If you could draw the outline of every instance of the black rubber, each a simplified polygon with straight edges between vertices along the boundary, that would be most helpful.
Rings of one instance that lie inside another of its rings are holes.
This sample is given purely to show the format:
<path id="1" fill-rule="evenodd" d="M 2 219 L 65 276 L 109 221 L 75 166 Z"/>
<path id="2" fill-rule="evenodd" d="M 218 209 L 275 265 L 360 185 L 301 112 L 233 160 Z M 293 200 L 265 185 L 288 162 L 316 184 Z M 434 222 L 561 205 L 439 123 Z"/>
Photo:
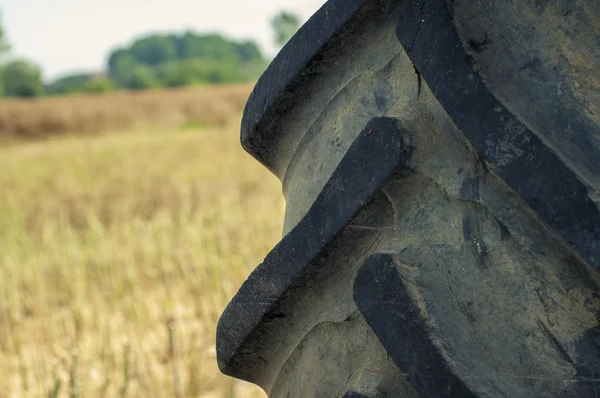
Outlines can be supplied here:
<path id="1" fill-rule="evenodd" d="M 596 397 L 600 392 L 600 72 L 600 4 L 595 0 L 562 1 L 488 0 L 330 0 L 307 22 L 278 55 L 257 84 L 246 105 L 241 128 L 242 147 L 280 178 L 287 201 L 285 235 L 254 271 L 225 310 L 217 327 L 217 360 L 223 373 L 261 385 L 272 397 L 323 397 Z"/>
<path id="2" fill-rule="evenodd" d="M 374 195 L 377 191 L 410 156 L 410 148 L 403 144 L 403 130 L 395 120 L 383 117 L 372 119 L 359 133 L 343 159 L 306 215 L 291 232 L 287 234 L 250 276 L 227 307 L 219 321 L 217 329 L 217 346 L 219 366 L 224 373 L 237 377 L 250 377 L 244 374 L 244 361 L 248 360 L 244 353 L 244 344 L 253 340 L 253 334 L 260 323 L 271 317 L 276 317 L 276 302 L 305 271 L 309 264 L 318 261 L 319 256 L 343 228 Z"/>

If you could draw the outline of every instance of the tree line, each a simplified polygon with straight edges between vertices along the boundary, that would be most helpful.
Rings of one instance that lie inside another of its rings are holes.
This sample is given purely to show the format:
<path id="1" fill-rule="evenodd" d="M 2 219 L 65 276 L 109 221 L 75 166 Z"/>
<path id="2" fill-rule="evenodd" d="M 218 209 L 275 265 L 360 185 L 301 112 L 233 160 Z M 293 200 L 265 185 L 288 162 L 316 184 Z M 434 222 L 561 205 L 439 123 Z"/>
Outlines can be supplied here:
<path id="1" fill-rule="evenodd" d="M 98 93 L 116 90 L 145 90 L 149 89 L 179 87 L 203 84 L 214 84 L 255 81 L 264 70 L 268 62 L 257 44 L 252 41 L 238 41 L 227 38 L 219 34 L 200 34 L 189 31 L 181 34 L 150 34 L 136 39 L 130 45 L 115 49 L 109 54 L 104 71 L 96 73 L 85 73 L 65 75 L 48 84 L 44 84 L 42 69 L 32 62 L 25 59 L 10 59 L 10 48 L 2 24 L 0 24 L 0 59 L 9 59 L 0 64 L 0 96 L 9 97 L 36 97 L 46 95 L 61 95 L 75 93 Z M 270 21 L 276 43 L 281 47 L 295 33 L 300 24 L 299 17 L 283 10 Z"/>

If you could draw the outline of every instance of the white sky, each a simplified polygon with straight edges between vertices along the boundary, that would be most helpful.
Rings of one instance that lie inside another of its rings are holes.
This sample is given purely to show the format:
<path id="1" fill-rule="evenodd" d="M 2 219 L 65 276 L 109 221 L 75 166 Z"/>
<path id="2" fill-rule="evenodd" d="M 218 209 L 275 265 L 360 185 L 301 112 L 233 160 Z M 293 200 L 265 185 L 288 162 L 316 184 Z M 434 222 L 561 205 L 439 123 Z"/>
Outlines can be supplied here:
<path id="1" fill-rule="evenodd" d="M 326 0 L 0 0 L 1 17 L 14 54 L 26 57 L 41 65 L 46 79 L 51 79 L 68 72 L 103 70 L 109 51 L 115 47 L 128 44 L 138 35 L 151 32 L 182 32 L 187 29 L 199 32 L 220 32 L 232 38 L 246 38 L 256 40 L 267 55 L 273 55 L 276 50 L 272 43 L 272 34 L 269 23 L 271 17 L 282 9 L 296 12 L 305 22 Z"/>

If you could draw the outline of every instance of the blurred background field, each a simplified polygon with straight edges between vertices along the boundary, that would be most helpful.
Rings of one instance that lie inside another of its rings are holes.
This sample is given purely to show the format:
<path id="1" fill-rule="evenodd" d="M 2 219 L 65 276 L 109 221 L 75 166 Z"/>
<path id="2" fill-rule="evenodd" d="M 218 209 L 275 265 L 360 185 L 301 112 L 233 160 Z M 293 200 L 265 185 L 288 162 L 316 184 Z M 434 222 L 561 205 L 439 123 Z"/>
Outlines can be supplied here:
<path id="1" fill-rule="evenodd" d="M 290 0 L 283 11 L 279 0 L 221 0 L 217 2 L 190 0 L 54 0 L 1 0 L 0 17 L 0 397 L 220 397 L 265 397 L 258 387 L 223 376 L 217 368 L 215 345 L 216 324 L 221 312 L 247 276 L 281 238 L 284 205 L 280 182 L 240 148 L 239 128 L 243 107 L 256 81 L 278 50 L 325 0 Z"/>
<path id="2" fill-rule="evenodd" d="M 0 396 L 31 397 L 51 396 L 55 388 L 60 396 L 187 396 L 241 397 L 264 396 L 258 389 L 219 375 L 215 358 L 215 324 L 223 308 L 252 269 L 280 238 L 283 209 L 280 182 L 239 147 L 239 117 L 248 86 L 234 86 L 188 92 L 155 93 L 126 109 L 144 114 L 144 101 L 177 110 L 190 104 L 199 108 L 217 106 L 215 119 L 201 119 L 202 111 L 194 115 L 202 126 L 182 125 L 178 115 L 171 127 L 112 132 L 93 136 L 60 136 L 42 141 L 10 141 L 0 149 L 0 302 Z M 110 94 L 103 98 L 86 98 L 75 111 L 86 112 L 87 101 L 98 101 L 113 110 L 126 96 Z M 37 109 L 51 109 L 67 102 L 7 104 L 22 107 L 38 117 Z"/>
<path id="3" fill-rule="evenodd" d="M 110 93 L 106 95 L 92 94 L 79 94 L 31 99 L 6 99 L 0 103 L 0 142 L 19 140 L 44 139 L 59 135 L 92 135 L 105 132 L 143 129 L 197 129 L 205 126 L 222 127 L 238 118 L 252 87 L 252 83 L 244 83 L 143 91 L 122 91 Z"/>

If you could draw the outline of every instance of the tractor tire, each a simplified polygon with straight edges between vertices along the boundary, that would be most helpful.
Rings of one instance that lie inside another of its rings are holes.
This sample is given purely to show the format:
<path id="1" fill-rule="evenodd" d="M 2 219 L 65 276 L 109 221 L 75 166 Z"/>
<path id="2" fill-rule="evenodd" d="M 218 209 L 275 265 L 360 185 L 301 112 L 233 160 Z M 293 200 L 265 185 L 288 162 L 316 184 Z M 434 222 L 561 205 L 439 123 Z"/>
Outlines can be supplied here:
<path id="1" fill-rule="evenodd" d="M 286 203 L 283 238 L 245 282 L 220 319 L 217 332 L 217 359 L 223 373 L 258 384 L 272 397 L 600 397 L 600 91 L 600 4 L 595 0 L 564 1 L 424 0 L 329 0 L 291 40 L 261 78 L 248 101 L 242 123 L 242 146 L 281 180 Z"/>

